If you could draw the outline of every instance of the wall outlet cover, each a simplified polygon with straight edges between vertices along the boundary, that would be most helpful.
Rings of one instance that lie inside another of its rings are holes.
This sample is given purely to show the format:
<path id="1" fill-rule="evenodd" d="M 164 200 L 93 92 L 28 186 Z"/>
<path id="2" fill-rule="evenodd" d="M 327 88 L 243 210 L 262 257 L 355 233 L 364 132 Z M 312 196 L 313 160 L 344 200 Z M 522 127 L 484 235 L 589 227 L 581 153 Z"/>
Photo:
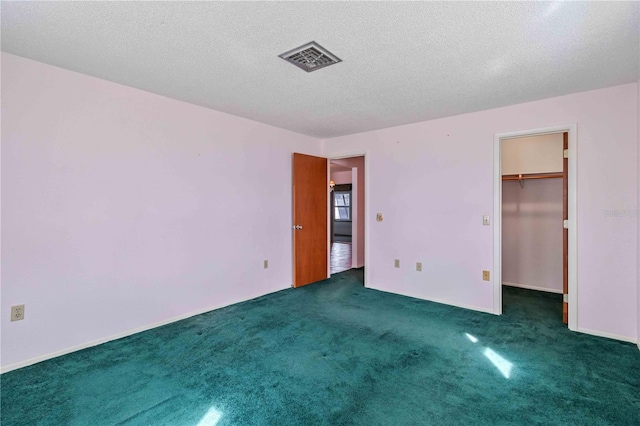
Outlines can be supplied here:
<path id="1" fill-rule="evenodd" d="M 25 309 L 25 305 L 23 304 L 21 305 L 16 305 L 11 307 L 11 321 L 16 321 L 23 320 L 24 318 Z"/>
<path id="2" fill-rule="evenodd" d="M 400 261 L 399 259 L 395 259 L 394 262 L 394 267 L 396 268 L 400 268 Z"/>
<path id="3" fill-rule="evenodd" d="M 490 281 L 490 272 L 485 270 L 483 272 L 483 280 L 486 281 Z"/>
<path id="4" fill-rule="evenodd" d="M 416 265 L 416 270 L 418 271 L 422 271 L 422 264 L 421 262 L 417 262 Z"/>

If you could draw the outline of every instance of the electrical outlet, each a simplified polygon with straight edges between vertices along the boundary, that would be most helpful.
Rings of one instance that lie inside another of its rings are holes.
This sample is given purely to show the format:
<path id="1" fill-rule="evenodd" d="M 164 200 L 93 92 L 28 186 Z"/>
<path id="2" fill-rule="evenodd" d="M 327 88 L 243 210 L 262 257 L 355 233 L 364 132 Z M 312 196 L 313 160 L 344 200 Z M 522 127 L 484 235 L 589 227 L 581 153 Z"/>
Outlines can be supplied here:
<path id="1" fill-rule="evenodd" d="M 417 262 L 416 265 L 416 271 L 422 271 L 422 264 L 421 262 Z"/>
<path id="2" fill-rule="evenodd" d="M 488 215 L 483 215 L 483 225 L 485 226 L 489 226 L 490 224 L 490 216 Z"/>
<path id="3" fill-rule="evenodd" d="M 22 305 L 16 305 L 11 307 L 11 321 L 16 321 L 25 319 L 24 318 L 25 306 L 24 304 Z"/>
<path id="4" fill-rule="evenodd" d="M 381 213 L 377 213 L 376 216 L 376 220 L 380 222 L 383 221 L 383 214 Z"/>
<path id="5" fill-rule="evenodd" d="M 263 263 L 263 268 L 266 269 L 267 269 L 269 265 L 268 264 L 268 260 L 264 260 Z"/>
<path id="6" fill-rule="evenodd" d="M 486 281 L 490 281 L 490 272 L 485 270 L 483 270 L 483 280 Z"/>
<path id="7" fill-rule="evenodd" d="M 400 268 L 400 261 L 399 259 L 395 259 L 394 263 L 394 267 L 396 268 Z"/>

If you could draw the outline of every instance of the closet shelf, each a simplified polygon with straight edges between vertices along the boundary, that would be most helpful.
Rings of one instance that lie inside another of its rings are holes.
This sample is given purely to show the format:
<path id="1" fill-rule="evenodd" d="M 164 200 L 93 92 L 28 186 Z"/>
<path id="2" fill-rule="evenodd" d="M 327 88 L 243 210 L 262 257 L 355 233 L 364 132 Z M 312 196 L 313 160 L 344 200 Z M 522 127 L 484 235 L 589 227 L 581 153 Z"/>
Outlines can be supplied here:
<path id="1" fill-rule="evenodd" d="M 519 181 L 533 179 L 540 179 L 559 178 L 563 178 L 563 172 L 558 172 L 556 173 L 543 173 L 525 174 L 521 174 L 503 175 L 502 178 L 503 181 Z"/>

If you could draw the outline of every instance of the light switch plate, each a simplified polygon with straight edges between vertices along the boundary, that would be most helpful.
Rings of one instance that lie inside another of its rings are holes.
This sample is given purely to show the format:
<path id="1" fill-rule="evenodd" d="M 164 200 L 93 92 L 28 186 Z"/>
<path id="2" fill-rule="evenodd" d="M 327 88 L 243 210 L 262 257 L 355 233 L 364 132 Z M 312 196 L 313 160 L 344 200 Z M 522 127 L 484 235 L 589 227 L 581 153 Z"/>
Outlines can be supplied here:
<path id="1" fill-rule="evenodd" d="M 484 215 L 483 218 L 483 225 L 488 226 L 490 225 L 490 216 L 488 215 Z"/>
<path id="2" fill-rule="evenodd" d="M 377 213 L 376 216 L 376 221 L 380 222 L 383 221 L 383 214 L 381 213 Z"/>

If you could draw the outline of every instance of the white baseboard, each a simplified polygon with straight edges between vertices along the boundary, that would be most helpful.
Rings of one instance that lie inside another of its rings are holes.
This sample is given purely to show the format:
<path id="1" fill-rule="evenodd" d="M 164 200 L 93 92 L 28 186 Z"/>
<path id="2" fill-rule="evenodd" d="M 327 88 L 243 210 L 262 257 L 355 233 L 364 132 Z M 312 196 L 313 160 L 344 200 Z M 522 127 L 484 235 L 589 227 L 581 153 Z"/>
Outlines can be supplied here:
<path id="1" fill-rule="evenodd" d="M 488 309 L 481 307 L 469 305 L 461 304 L 445 300 L 432 298 L 425 298 L 410 294 L 396 292 L 374 287 L 366 286 L 368 288 L 387 293 L 399 295 L 432 302 L 464 309 L 476 311 L 485 313 L 494 314 L 493 309 Z"/>
<path id="2" fill-rule="evenodd" d="M 542 287 L 522 284 L 502 281 L 504 282 L 502 284 L 506 286 L 522 288 L 527 289 L 539 291 L 554 293 L 558 294 L 562 294 L 562 290 L 559 290 Z"/>
<path id="3" fill-rule="evenodd" d="M 148 325 L 140 327 L 120 333 L 104 338 L 98 339 L 72 347 L 63 349 L 58 351 L 8 365 L 0 367 L 0 374 L 21 368 L 64 355 L 77 351 L 133 335 L 175 322 L 199 315 L 228 306 L 257 298 L 286 289 L 284 288 L 248 297 L 244 299 L 225 304 L 218 305 L 182 315 Z"/>
<path id="4" fill-rule="evenodd" d="M 634 338 L 607 333 L 578 327 L 577 332 L 583 333 L 595 336 L 601 337 L 608 338 L 621 341 L 633 343 L 637 343 L 640 350 L 640 343 Z"/>
<path id="5" fill-rule="evenodd" d="M 491 314 L 493 315 L 494 313 L 493 309 L 488 309 L 481 307 L 470 305 L 455 303 L 450 301 L 446 301 L 441 299 L 425 299 L 436 303 L 443 304 L 464 309 L 476 311 Z"/>

